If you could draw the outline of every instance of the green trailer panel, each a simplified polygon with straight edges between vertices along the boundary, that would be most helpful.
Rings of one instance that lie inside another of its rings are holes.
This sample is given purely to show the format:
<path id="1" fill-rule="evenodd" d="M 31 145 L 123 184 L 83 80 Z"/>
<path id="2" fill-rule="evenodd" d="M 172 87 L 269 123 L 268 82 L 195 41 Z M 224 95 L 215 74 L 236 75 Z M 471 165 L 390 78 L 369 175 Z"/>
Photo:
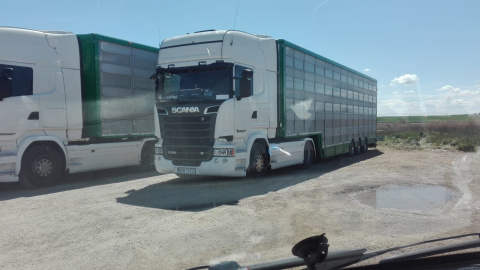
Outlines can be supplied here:
<path id="1" fill-rule="evenodd" d="M 322 56 L 307 50 L 285 40 L 277 40 L 278 70 L 278 112 L 279 120 L 277 132 L 277 137 L 289 138 L 294 137 L 309 137 L 313 134 L 321 134 L 321 142 L 315 146 L 322 149 L 322 157 L 328 157 L 341 154 L 348 153 L 352 138 L 357 143 L 360 139 L 362 144 L 368 138 L 376 138 L 377 81 L 372 78 Z"/>
<path id="2" fill-rule="evenodd" d="M 77 35 L 80 47 L 84 129 L 83 138 L 109 138 L 149 137 L 154 135 L 153 113 L 154 101 L 154 82 L 149 80 L 149 76 L 154 73 L 159 49 L 97 34 L 85 34 Z"/>

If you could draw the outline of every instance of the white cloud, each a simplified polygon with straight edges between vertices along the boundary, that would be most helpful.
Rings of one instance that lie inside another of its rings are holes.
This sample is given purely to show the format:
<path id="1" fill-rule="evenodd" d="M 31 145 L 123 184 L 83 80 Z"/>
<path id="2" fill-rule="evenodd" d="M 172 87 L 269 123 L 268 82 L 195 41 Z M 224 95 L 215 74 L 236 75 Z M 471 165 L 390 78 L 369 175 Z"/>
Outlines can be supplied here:
<path id="1" fill-rule="evenodd" d="M 364 72 L 368 72 L 372 70 L 369 68 L 367 68 L 362 71 Z"/>
<path id="2" fill-rule="evenodd" d="M 415 93 L 415 91 L 413 90 L 406 90 L 408 91 L 404 91 L 404 93 L 411 94 L 411 93 Z"/>
<path id="3" fill-rule="evenodd" d="M 395 85 L 399 85 L 403 86 L 416 84 L 419 80 L 418 76 L 415 74 L 406 74 L 396 78 L 395 78 L 392 80 L 390 85 L 395 86 Z"/>
<path id="4" fill-rule="evenodd" d="M 378 115 L 389 116 L 393 116 L 398 115 L 402 116 L 409 115 L 424 115 L 467 114 L 480 113 L 480 107 L 477 105 L 480 104 L 480 86 L 475 90 L 471 90 L 467 89 L 463 90 L 450 85 L 446 85 L 438 89 L 438 94 L 432 95 L 428 95 L 418 94 L 412 95 L 410 91 L 406 91 L 402 93 L 396 92 L 388 99 L 382 100 L 378 99 Z"/>
<path id="5" fill-rule="evenodd" d="M 449 85 L 446 85 L 444 86 L 439 89 L 436 90 L 439 91 L 443 91 L 441 92 L 446 91 L 451 91 L 455 89 L 453 86 Z"/>

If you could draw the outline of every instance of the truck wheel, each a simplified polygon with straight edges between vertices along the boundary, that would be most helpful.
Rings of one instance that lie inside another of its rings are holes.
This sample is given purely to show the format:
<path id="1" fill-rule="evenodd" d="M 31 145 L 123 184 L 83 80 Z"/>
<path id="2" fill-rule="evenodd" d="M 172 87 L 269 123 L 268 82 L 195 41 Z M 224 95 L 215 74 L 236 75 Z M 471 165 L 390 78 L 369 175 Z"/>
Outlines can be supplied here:
<path id="1" fill-rule="evenodd" d="M 155 148 L 154 147 L 154 142 L 146 142 L 143 147 L 142 149 L 141 156 L 141 162 L 139 166 L 140 171 L 146 171 L 151 170 L 155 167 L 154 160 L 155 156 L 154 155 Z"/>
<path id="2" fill-rule="evenodd" d="M 304 149 L 304 159 L 303 163 L 299 165 L 300 168 L 305 169 L 309 168 L 312 164 L 314 159 L 314 149 L 311 142 L 309 141 L 308 140 L 305 144 Z"/>
<path id="3" fill-rule="evenodd" d="M 262 145 L 258 143 L 254 143 L 252 147 L 252 150 L 250 156 L 250 168 L 249 172 L 251 176 L 255 178 L 263 176 L 267 173 L 268 165 L 268 159 L 266 151 Z"/>
<path id="4" fill-rule="evenodd" d="M 355 154 L 355 142 L 352 138 L 350 145 L 350 148 L 349 155 L 352 156 Z"/>
<path id="5" fill-rule="evenodd" d="M 58 182 L 63 174 L 65 166 L 59 153 L 50 146 L 40 145 L 41 146 L 36 146 L 28 150 L 24 155 L 22 161 L 22 166 L 20 180 L 21 184 L 30 188 L 38 188 L 50 186 Z"/>

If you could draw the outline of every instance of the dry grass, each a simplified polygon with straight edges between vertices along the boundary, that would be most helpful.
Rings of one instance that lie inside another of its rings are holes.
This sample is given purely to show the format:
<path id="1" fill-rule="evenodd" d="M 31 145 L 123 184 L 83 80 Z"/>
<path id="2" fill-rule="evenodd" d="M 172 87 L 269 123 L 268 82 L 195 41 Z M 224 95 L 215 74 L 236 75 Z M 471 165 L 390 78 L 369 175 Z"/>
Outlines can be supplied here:
<path id="1" fill-rule="evenodd" d="M 408 123 L 404 122 L 394 123 L 378 123 L 378 127 L 379 133 L 385 135 L 384 140 L 377 143 L 380 145 L 388 145 L 396 148 L 419 149 L 456 149 L 461 151 L 470 152 L 476 151 L 476 147 L 480 146 L 480 123 L 476 121 L 471 120 L 469 121 L 444 121 L 421 123 Z"/>

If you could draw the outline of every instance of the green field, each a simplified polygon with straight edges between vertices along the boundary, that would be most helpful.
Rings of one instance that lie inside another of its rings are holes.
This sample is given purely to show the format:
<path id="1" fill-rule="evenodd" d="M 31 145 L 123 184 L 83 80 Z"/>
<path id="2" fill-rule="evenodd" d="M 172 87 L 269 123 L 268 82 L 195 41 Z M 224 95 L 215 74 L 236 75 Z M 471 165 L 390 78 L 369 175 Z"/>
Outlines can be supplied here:
<path id="1" fill-rule="evenodd" d="M 437 121 L 468 121 L 472 120 L 476 121 L 480 120 L 480 115 L 470 115 L 464 114 L 466 115 L 447 115 L 425 116 L 391 116 L 377 117 L 377 123 L 393 123 L 397 122 L 412 123 L 421 123 Z"/>
<path id="2" fill-rule="evenodd" d="M 467 152 L 474 152 L 480 144 L 480 115 L 454 115 L 450 116 L 428 116 L 384 117 L 378 117 L 377 132 L 377 137 L 380 141 L 376 144 L 402 149 L 455 149 Z"/>

